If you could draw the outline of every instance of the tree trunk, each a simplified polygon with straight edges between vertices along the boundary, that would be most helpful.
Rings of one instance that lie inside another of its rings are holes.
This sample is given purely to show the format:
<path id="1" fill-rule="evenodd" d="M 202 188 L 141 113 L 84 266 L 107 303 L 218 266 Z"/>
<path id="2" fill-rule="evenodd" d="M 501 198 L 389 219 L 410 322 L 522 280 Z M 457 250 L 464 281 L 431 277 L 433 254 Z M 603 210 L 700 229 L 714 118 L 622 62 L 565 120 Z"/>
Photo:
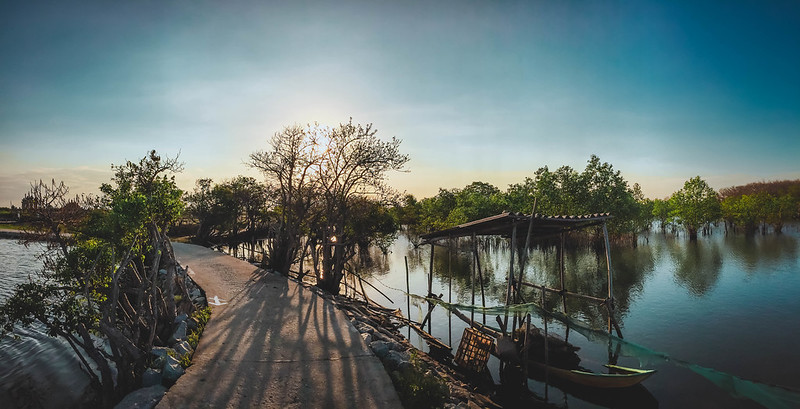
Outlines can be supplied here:
<path id="1" fill-rule="evenodd" d="M 690 240 L 697 240 L 697 228 L 693 226 L 687 226 L 689 237 Z"/>

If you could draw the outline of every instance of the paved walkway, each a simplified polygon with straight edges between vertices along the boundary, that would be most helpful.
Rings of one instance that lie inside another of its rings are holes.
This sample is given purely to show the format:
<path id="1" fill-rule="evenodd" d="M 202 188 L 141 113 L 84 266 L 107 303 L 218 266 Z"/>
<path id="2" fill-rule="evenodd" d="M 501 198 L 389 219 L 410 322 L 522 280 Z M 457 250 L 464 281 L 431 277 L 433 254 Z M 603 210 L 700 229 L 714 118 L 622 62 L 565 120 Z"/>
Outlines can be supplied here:
<path id="1" fill-rule="evenodd" d="M 157 407 L 161 409 L 178 408 L 401 408 L 398 396 L 380 361 L 374 356 L 345 316 L 328 301 L 294 282 L 276 274 L 267 273 L 243 261 L 199 246 L 174 243 L 175 253 L 182 266 L 188 265 L 193 279 L 205 290 L 210 303 L 216 296 L 222 305 L 212 305 L 212 315 L 193 358 L 193 364 L 166 394 Z"/>

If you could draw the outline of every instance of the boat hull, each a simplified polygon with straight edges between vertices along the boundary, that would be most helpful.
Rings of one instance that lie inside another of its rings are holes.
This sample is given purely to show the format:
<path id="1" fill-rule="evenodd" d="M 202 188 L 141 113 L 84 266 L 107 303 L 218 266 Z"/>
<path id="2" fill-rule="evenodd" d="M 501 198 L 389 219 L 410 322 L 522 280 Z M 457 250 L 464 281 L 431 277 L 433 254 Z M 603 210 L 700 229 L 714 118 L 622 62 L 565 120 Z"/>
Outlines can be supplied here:
<path id="1" fill-rule="evenodd" d="M 608 374 L 602 373 L 596 373 L 580 370 L 571 370 L 548 366 L 538 362 L 530 362 L 529 368 L 533 369 L 542 374 L 546 372 L 550 376 L 554 377 L 560 380 L 583 386 L 595 388 L 606 389 L 626 388 L 634 386 L 649 378 L 656 370 L 642 370 L 611 365 L 606 366 L 617 372 Z"/>

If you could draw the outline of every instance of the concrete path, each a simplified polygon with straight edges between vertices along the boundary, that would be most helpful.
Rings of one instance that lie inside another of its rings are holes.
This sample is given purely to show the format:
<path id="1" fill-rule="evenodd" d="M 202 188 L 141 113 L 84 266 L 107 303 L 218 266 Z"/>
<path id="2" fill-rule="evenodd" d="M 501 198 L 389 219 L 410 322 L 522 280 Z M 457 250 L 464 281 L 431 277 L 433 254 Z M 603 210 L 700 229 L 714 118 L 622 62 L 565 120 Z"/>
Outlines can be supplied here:
<path id="1" fill-rule="evenodd" d="M 205 290 L 210 303 L 217 297 L 221 305 L 212 305 L 212 315 L 193 358 L 193 364 L 166 394 L 157 407 L 161 409 L 178 408 L 402 408 L 398 396 L 380 361 L 372 353 L 347 318 L 328 301 L 285 277 L 265 272 L 246 262 L 199 246 L 174 243 L 175 253 L 182 266 L 189 266 L 191 277 Z"/>

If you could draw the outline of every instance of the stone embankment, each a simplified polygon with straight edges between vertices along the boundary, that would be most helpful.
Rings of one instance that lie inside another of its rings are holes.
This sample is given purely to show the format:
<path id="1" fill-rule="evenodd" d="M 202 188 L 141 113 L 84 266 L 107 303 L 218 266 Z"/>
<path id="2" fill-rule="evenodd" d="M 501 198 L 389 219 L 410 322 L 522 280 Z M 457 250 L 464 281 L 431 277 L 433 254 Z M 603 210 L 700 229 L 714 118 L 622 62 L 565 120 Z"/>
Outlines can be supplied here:
<path id="1" fill-rule="evenodd" d="M 180 377 L 185 374 L 185 369 L 189 364 L 196 347 L 200 335 L 208 319 L 207 315 L 203 311 L 209 306 L 204 292 L 189 276 L 187 269 L 179 266 L 176 272 L 183 280 L 192 302 L 199 313 L 195 314 L 191 317 L 184 313 L 177 316 L 174 321 L 174 331 L 169 340 L 169 345 L 165 347 L 153 347 L 148 358 L 148 367 L 143 374 L 141 388 L 131 393 L 116 405 L 114 409 L 131 409 L 152 408 L 159 402 L 169 387 L 175 384 Z M 166 276 L 166 270 L 159 270 L 160 276 Z"/>
<path id="2" fill-rule="evenodd" d="M 328 299 L 347 315 L 354 327 L 369 346 L 372 351 L 382 362 L 386 370 L 393 378 L 397 380 L 397 375 L 412 368 L 414 359 L 424 362 L 426 369 L 426 375 L 432 375 L 444 382 L 448 389 L 449 396 L 443 407 L 449 409 L 486 408 L 501 408 L 502 406 L 490 398 L 488 391 L 470 384 L 463 374 L 451 366 L 445 365 L 417 349 L 388 321 L 380 318 L 370 312 L 363 302 L 342 296 L 333 296 L 315 287 L 309 286 L 311 290 L 316 292 L 319 296 Z M 384 307 L 375 306 L 380 310 Z"/>

